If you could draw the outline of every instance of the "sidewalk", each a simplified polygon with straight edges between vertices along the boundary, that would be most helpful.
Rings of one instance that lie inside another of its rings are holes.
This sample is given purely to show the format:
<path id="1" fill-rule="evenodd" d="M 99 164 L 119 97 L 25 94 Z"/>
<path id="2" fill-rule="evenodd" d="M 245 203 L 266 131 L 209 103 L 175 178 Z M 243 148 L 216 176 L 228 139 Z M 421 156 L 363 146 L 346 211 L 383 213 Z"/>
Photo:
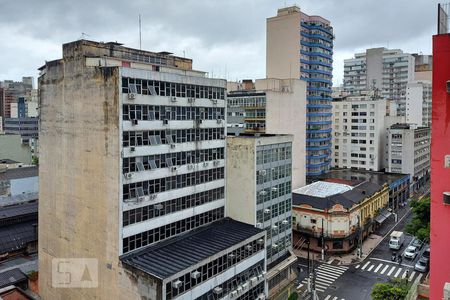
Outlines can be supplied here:
<path id="1" fill-rule="evenodd" d="M 363 241 L 362 250 L 363 255 L 361 259 L 357 256 L 357 252 L 356 248 L 352 253 L 347 254 L 335 255 L 326 257 L 326 261 L 328 264 L 339 265 L 347 265 L 359 263 L 365 259 L 378 245 L 384 238 L 402 219 L 410 210 L 409 204 L 404 207 L 397 210 L 398 218 L 396 223 L 395 220 L 394 215 L 391 216 L 385 221 L 386 222 L 371 234 Z M 307 258 L 307 250 L 294 250 L 294 253 L 298 256 L 303 258 Z M 320 260 L 322 254 L 310 252 L 310 259 Z"/>

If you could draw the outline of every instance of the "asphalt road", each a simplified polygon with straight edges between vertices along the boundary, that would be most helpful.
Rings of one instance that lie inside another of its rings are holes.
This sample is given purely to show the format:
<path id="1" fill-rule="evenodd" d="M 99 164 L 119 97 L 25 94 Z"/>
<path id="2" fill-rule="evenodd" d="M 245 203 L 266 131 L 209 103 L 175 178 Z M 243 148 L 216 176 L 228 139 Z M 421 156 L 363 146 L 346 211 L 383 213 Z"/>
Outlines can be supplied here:
<path id="1" fill-rule="evenodd" d="M 371 300 L 370 294 L 374 285 L 380 282 L 385 282 L 390 278 L 406 278 L 411 282 L 426 275 L 418 272 L 414 270 L 414 265 L 420 256 L 420 252 L 413 261 L 403 258 L 401 265 L 397 262 L 391 261 L 392 252 L 389 248 L 389 235 L 395 223 L 392 216 L 392 219 L 376 233 L 385 237 L 363 262 L 357 265 L 343 266 L 338 266 L 316 263 L 316 288 L 319 300 Z M 302 271 L 297 279 L 296 286 L 300 293 L 306 290 L 307 275 L 306 260 L 299 258 L 299 263 L 302 267 Z M 397 225 L 394 226 L 394 230 L 404 231 L 404 227 L 413 216 L 406 207 L 403 215 L 409 212 Z M 402 253 L 414 237 L 406 234 L 404 243 L 401 249 L 396 252 Z M 425 250 L 426 246 L 422 247 L 421 252 Z"/>

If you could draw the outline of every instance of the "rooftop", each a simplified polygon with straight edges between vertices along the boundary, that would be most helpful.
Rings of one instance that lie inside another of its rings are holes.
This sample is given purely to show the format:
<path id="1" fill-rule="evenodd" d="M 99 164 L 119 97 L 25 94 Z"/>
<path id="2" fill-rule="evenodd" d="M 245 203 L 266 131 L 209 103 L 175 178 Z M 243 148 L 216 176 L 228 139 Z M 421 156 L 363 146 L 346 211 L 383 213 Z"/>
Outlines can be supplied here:
<path id="1" fill-rule="evenodd" d="M 34 177 L 38 176 L 38 168 L 37 166 L 33 166 L 31 167 L 22 167 L 10 169 L 6 169 L 4 172 L 0 172 L 0 181 L 16 179 L 32 177 Z"/>
<path id="2" fill-rule="evenodd" d="M 251 225 L 236 221 L 229 218 L 224 219 L 182 235 L 173 238 L 145 248 L 134 253 L 124 255 L 121 259 L 123 263 L 161 279 L 167 278 L 218 253 L 219 253 L 264 231 Z"/>
<path id="3" fill-rule="evenodd" d="M 37 241 L 37 232 L 36 228 L 37 224 L 37 220 L 28 221 L 20 223 L 6 226 L 0 226 L 0 255 L 9 252 L 13 252 L 18 251 L 27 246 L 28 243 L 32 242 Z"/>
<path id="4" fill-rule="evenodd" d="M 11 269 L 11 270 L 0 273 L 0 288 L 3 288 L 7 286 L 14 285 L 27 279 L 26 275 L 18 268 L 14 268 L 16 269 Z"/>
<path id="5" fill-rule="evenodd" d="M 356 185 L 365 181 L 369 181 L 381 185 L 387 184 L 390 185 L 411 175 L 407 174 L 393 173 L 377 172 L 373 171 L 359 170 L 343 168 L 344 169 L 334 169 L 325 174 L 318 176 L 317 180 L 326 181 L 336 179 L 348 180 L 348 181 L 354 183 L 351 185 Z"/>
<path id="6" fill-rule="evenodd" d="M 323 197 L 310 194 L 303 194 L 297 193 L 298 190 L 294 191 L 292 196 L 293 196 L 292 202 L 294 206 L 309 205 L 314 208 L 322 210 L 327 210 L 332 208 L 336 204 L 340 204 L 346 209 L 350 209 L 355 205 L 361 203 L 365 199 L 373 195 L 382 189 L 382 186 L 378 185 L 378 184 L 366 181 L 356 186 L 349 190 L 343 190 L 339 193 L 329 194 L 331 195 Z M 319 193 L 320 196 L 320 190 Z"/>
<path id="7" fill-rule="evenodd" d="M 12 218 L 14 217 L 28 215 L 33 214 L 37 214 L 38 212 L 38 204 L 39 203 L 36 202 L 32 203 L 28 203 L 17 205 L 5 207 L 0 207 L 0 221 L 3 219 Z"/>
<path id="8" fill-rule="evenodd" d="M 292 192 L 296 194 L 301 194 L 311 196 L 322 198 L 328 197 L 333 195 L 342 193 L 353 189 L 353 187 L 349 185 L 340 183 L 328 182 L 322 181 L 318 181 L 313 183 L 295 190 Z"/>

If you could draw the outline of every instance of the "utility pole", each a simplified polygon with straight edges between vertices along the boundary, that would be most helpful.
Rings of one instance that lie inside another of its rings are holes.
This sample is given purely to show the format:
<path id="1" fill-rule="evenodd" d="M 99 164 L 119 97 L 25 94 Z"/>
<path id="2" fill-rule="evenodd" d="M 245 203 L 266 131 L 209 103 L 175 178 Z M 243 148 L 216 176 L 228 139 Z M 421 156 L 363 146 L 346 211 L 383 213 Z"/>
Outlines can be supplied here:
<path id="1" fill-rule="evenodd" d="M 322 247 L 321 258 L 323 262 L 325 259 L 325 252 L 324 235 L 324 218 L 322 218 L 322 230 L 321 237 Z"/>
<path id="2" fill-rule="evenodd" d="M 358 254 L 359 258 L 362 258 L 362 237 L 363 231 L 361 225 L 361 218 L 360 214 L 357 216 L 358 220 L 358 226 L 360 231 L 359 235 L 358 246 Z"/>
<path id="3" fill-rule="evenodd" d="M 308 239 L 307 244 L 307 277 L 307 288 L 308 292 L 311 292 L 311 284 L 310 280 L 311 276 L 310 271 L 310 242 Z"/>

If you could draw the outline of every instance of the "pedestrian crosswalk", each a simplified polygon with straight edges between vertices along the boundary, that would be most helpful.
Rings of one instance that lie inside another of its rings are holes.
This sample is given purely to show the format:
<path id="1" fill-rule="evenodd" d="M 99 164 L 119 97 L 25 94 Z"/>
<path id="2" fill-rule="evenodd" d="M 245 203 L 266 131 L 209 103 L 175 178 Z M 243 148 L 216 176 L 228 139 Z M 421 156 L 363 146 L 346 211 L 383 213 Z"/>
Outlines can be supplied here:
<path id="1" fill-rule="evenodd" d="M 392 277 L 405 279 L 406 277 L 410 282 L 418 278 L 419 280 L 422 278 L 423 274 L 415 271 L 410 267 L 402 265 L 397 265 L 391 264 L 384 262 L 378 262 L 368 261 L 358 265 L 354 267 L 359 270 L 369 272 L 373 272 L 378 274 L 387 276 Z"/>
<path id="2" fill-rule="evenodd" d="M 328 295 L 323 299 L 326 300 L 345 300 L 344 298 L 340 298 L 336 296 Z"/>
<path id="3" fill-rule="evenodd" d="M 326 264 L 322 264 L 315 268 L 316 273 L 315 282 L 315 286 L 316 290 L 320 292 L 324 292 L 332 283 L 344 273 L 349 269 L 345 266 L 337 266 Z M 298 283 L 297 289 L 301 289 L 302 287 L 306 287 L 308 284 L 308 278 L 305 278 L 299 285 Z M 330 300 L 338 300 L 333 298 L 332 299 L 330 295 Z"/>

